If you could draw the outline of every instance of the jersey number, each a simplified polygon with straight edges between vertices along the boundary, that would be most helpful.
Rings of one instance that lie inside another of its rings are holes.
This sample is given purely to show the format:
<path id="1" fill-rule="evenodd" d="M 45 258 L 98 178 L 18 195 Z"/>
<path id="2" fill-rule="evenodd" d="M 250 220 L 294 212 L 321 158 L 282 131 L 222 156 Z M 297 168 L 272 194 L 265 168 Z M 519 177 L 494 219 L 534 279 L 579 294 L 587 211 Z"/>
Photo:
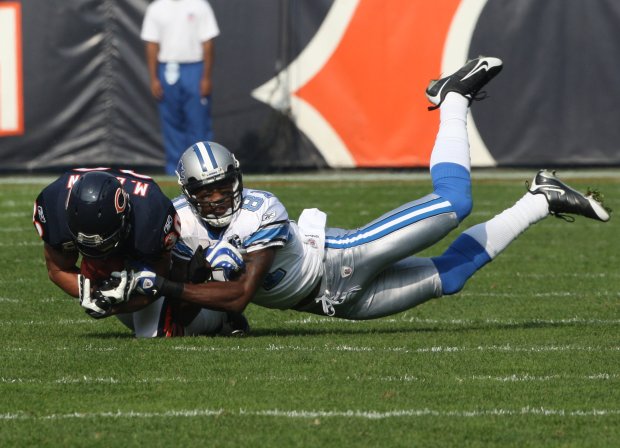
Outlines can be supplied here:
<path id="1" fill-rule="evenodd" d="M 273 272 L 267 274 L 264 280 L 262 287 L 267 291 L 272 289 L 279 284 L 286 275 L 286 271 L 280 268 L 279 268 Z"/>
<path id="2" fill-rule="evenodd" d="M 253 212 L 257 211 L 260 208 L 264 201 L 262 198 L 254 196 L 246 196 L 243 201 L 242 208 L 247 210 Z"/>
<path id="3" fill-rule="evenodd" d="M 245 195 L 243 203 L 241 208 L 252 212 L 256 211 L 260 208 L 264 201 L 264 199 L 260 197 L 253 195 Z M 264 196 L 268 198 L 272 197 L 273 195 L 267 192 L 253 191 L 253 192 Z"/>

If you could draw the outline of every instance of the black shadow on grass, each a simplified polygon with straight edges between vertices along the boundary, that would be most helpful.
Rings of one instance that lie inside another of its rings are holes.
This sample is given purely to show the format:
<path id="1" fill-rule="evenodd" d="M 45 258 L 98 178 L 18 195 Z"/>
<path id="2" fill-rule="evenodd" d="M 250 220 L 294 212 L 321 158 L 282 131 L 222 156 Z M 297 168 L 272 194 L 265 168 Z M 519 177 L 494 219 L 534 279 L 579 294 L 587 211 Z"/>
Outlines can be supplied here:
<path id="1" fill-rule="evenodd" d="M 477 323 L 473 322 L 465 326 L 421 326 L 393 328 L 377 328 L 376 326 L 364 328 L 321 327 L 311 328 L 280 328 L 276 327 L 266 328 L 253 328 L 250 334 L 245 337 L 252 338 L 279 337 L 319 336 L 332 335 L 336 336 L 347 335 L 397 334 L 402 333 L 460 333 L 477 332 L 483 330 L 516 330 L 560 328 L 586 326 L 592 326 L 586 323 L 574 322 L 548 322 L 526 321 L 511 323 L 491 323 L 483 322 Z M 105 340 L 114 339 L 132 339 L 136 337 L 130 332 L 115 331 L 107 333 L 90 332 L 82 335 L 87 338 Z M 197 338 L 214 336 L 194 336 Z"/>

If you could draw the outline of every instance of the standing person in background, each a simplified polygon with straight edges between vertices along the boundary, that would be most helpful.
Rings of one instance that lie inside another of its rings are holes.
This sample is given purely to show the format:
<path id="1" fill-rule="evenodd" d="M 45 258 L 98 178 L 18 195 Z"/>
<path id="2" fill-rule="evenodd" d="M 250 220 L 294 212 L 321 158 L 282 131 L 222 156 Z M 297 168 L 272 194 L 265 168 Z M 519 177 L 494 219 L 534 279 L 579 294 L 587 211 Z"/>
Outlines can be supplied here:
<path id="1" fill-rule="evenodd" d="M 214 38 L 219 35 L 219 29 L 212 8 L 206 0 L 155 0 L 147 9 L 142 26 L 141 37 L 145 41 L 147 62 L 152 94 L 158 102 L 166 155 L 166 173 L 171 175 L 175 173 L 176 165 L 184 150 L 199 140 L 212 140 L 211 111 L 211 97 L 212 85 L 211 76 L 214 54 Z"/>

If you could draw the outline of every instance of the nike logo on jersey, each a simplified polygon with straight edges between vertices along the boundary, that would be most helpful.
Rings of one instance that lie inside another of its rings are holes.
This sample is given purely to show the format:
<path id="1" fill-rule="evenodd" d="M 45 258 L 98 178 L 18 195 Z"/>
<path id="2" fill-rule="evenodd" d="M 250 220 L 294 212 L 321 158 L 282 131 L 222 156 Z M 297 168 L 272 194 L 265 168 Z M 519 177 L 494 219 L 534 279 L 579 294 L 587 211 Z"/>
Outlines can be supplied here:
<path id="1" fill-rule="evenodd" d="M 463 81 L 477 73 L 483 70 L 488 72 L 489 67 L 488 62 L 484 60 L 481 60 L 470 72 L 461 79 L 461 81 Z"/>

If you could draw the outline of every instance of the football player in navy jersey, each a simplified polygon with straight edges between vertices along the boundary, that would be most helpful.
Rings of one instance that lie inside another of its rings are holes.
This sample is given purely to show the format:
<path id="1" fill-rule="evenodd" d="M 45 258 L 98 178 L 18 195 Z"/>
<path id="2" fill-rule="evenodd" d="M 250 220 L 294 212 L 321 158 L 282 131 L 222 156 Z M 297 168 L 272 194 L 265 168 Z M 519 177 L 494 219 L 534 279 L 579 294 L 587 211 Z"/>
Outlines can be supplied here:
<path id="1" fill-rule="evenodd" d="M 405 311 L 430 299 L 458 293 L 472 275 L 495 258 L 524 231 L 537 222 L 551 215 L 573 214 L 605 222 L 611 217 L 594 194 L 583 194 L 567 186 L 551 172 L 544 170 L 538 172 L 522 197 L 512 206 L 490 220 L 466 229 L 443 254 L 432 258 L 416 257 L 416 253 L 437 243 L 458 225 L 472 210 L 469 145 L 466 125 L 468 109 L 480 89 L 501 70 L 502 61 L 496 58 L 482 57 L 469 62 L 454 74 L 432 82 L 425 91 L 433 109 L 440 108 L 440 126 L 430 160 L 430 173 L 433 189 L 428 195 L 411 201 L 357 229 L 326 228 L 326 214 L 316 209 L 304 210 L 297 222 L 290 219 L 284 205 L 271 193 L 244 187 L 239 162 L 225 147 L 213 142 L 198 142 L 185 151 L 178 164 L 177 173 L 183 194 L 173 201 L 181 221 L 181 240 L 175 247 L 176 258 L 191 262 L 204 247 L 214 275 L 206 284 L 169 283 L 156 273 L 144 270 L 128 272 L 132 289 L 155 297 L 167 288 L 169 296 L 216 309 L 242 311 L 250 302 L 270 308 L 295 310 L 350 319 L 373 319 Z"/>
<path id="2" fill-rule="evenodd" d="M 172 336 L 235 332 L 230 326 L 232 321 L 238 322 L 244 318 L 223 312 L 207 310 L 195 305 L 139 295 L 124 298 L 122 302 L 110 299 L 102 300 L 99 290 L 112 282 L 115 286 L 126 279 L 114 278 L 113 271 L 122 272 L 127 269 L 146 268 L 163 276 L 169 276 L 170 252 L 177 241 L 179 233 L 178 216 L 172 204 L 152 178 L 129 171 L 99 168 L 101 169 L 75 169 L 67 172 L 45 188 L 36 199 L 33 218 L 34 225 L 44 243 L 44 254 L 49 278 L 69 295 L 79 298 L 81 304 L 90 315 L 97 318 L 115 315 L 139 337 Z M 81 264 L 77 266 L 81 254 Z"/>

